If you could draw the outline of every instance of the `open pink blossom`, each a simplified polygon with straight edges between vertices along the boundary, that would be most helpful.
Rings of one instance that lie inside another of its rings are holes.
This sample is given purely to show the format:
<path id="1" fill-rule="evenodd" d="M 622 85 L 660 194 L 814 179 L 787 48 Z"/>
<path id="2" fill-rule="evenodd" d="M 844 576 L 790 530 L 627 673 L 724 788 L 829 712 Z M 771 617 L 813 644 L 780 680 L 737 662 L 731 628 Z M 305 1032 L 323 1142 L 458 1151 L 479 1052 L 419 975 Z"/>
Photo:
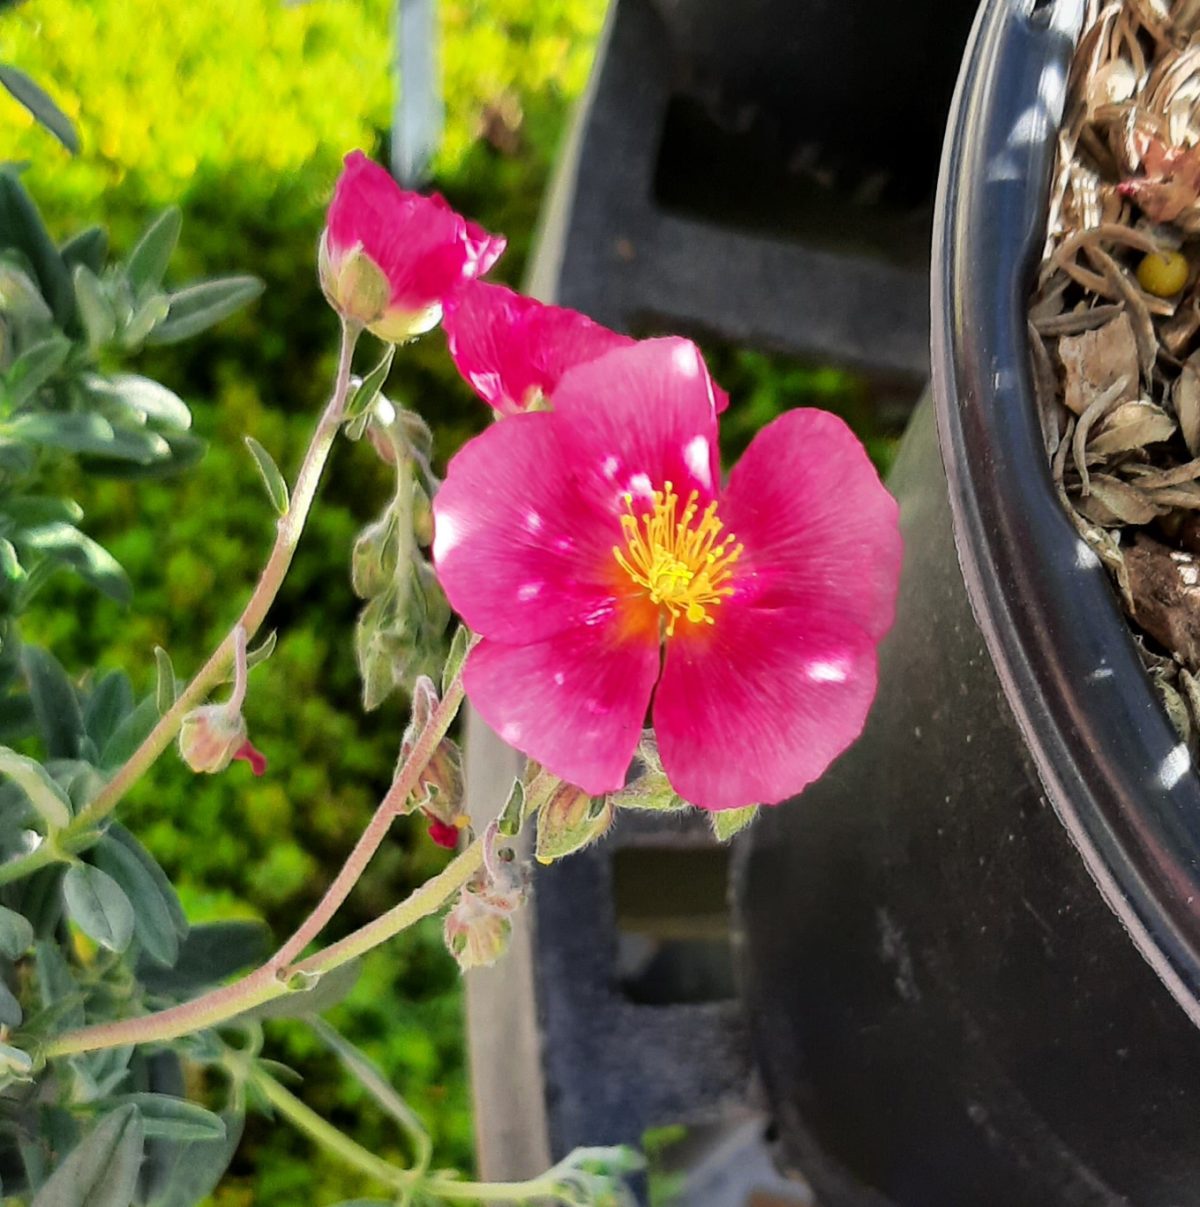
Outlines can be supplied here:
<path id="1" fill-rule="evenodd" d="M 360 322 L 382 339 L 400 342 L 431 329 L 440 320 L 445 304 L 465 283 L 488 270 L 502 253 L 506 242 L 461 217 L 438 195 L 426 196 L 403 190 L 384 169 L 357 150 L 346 156 L 344 169 L 336 185 L 320 247 L 320 275 L 324 291 L 338 313 Z"/>
<path id="2" fill-rule="evenodd" d="M 543 303 L 502 286 L 476 281 L 467 284 L 447 307 L 444 323 L 450 355 L 459 371 L 475 392 L 501 414 L 513 415 L 537 406 L 553 394 L 566 370 L 587 363 L 612 350 L 636 343 L 632 337 L 610 330 L 577 311 Z M 714 384 L 718 413 L 728 405 L 728 395 Z"/>
<path id="3" fill-rule="evenodd" d="M 714 389 L 697 349 L 688 341 L 666 338 L 619 348 L 565 372 L 554 393 L 554 410 L 516 415 L 472 440 L 454 457 L 434 504 L 436 572 L 453 606 L 481 638 L 465 668 L 466 693 L 503 739 L 594 796 L 621 788 L 650 708 L 664 770 L 680 797 L 711 810 L 782 801 L 807 786 L 859 735 L 876 689 L 876 645 L 892 622 L 901 554 L 896 503 L 884 489 L 859 442 L 839 418 L 807 408 L 787 412 L 758 433 L 722 491 L 719 480 Z"/>

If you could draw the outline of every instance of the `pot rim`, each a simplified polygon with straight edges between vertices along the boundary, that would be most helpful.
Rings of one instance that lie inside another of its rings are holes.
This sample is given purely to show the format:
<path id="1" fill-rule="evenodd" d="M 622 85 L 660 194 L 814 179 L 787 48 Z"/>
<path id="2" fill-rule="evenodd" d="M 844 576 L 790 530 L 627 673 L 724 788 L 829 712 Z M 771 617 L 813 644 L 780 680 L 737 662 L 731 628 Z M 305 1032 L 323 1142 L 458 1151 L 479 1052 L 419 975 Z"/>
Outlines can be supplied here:
<path id="1" fill-rule="evenodd" d="M 1200 778 L 1145 673 L 1105 572 L 1062 510 L 1055 493 L 1038 423 L 1031 376 L 1026 314 L 1029 285 L 1043 243 L 1049 186 L 1071 57 L 1082 25 L 1086 0 L 984 0 L 975 21 L 957 86 L 941 162 L 935 210 L 931 290 L 932 379 L 941 451 L 946 469 L 958 556 L 971 606 L 1043 787 L 1099 889 L 1142 953 L 1195 1024 L 1200 1024 Z"/>

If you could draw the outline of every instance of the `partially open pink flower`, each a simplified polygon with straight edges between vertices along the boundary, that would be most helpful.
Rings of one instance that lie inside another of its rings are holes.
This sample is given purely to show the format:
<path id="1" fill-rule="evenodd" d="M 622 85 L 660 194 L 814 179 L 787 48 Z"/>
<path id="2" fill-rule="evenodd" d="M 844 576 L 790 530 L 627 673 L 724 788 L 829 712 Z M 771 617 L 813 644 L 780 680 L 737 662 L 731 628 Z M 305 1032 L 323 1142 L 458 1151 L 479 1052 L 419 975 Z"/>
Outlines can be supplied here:
<path id="1" fill-rule="evenodd" d="M 505 247 L 505 238 L 491 235 L 453 211 L 439 195 L 426 196 L 402 190 L 386 170 L 357 150 L 346 156 L 344 169 L 336 185 L 320 247 L 320 277 L 325 294 L 338 312 L 361 323 L 382 339 L 400 342 L 431 329 L 440 320 L 444 305 L 464 283 L 490 269 Z"/>
<path id="2" fill-rule="evenodd" d="M 635 344 L 634 338 L 608 329 L 575 310 L 546 304 L 498 285 L 475 281 L 467 285 L 448 305 L 444 322 L 450 354 L 461 375 L 482 399 L 502 414 L 513 415 L 537 406 L 553 394 L 566 370 L 589 362 L 614 349 Z M 728 405 L 727 395 L 714 385 L 718 413 Z"/>
<path id="3" fill-rule="evenodd" d="M 678 794 L 695 805 L 714 810 L 781 801 L 805 788 L 859 735 L 875 692 L 877 644 L 892 622 L 901 555 L 896 503 L 882 486 L 860 443 L 839 418 L 807 408 L 786 413 L 759 432 L 722 491 L 718 478 L 716 414 L 712 382 L 694 345 L 668 338 L 623 347 L 567 371 L 555 391 L 553 411 L 516 415 L 469 442 L 454 458 L 434 505 L 437 573 L 455 609 L 483 639 L 470 653 L 464 676 L 469 698 L 501 736 L 560 777 L 597 796 L 621 787 L 651 704 L 663 767 Z"/>

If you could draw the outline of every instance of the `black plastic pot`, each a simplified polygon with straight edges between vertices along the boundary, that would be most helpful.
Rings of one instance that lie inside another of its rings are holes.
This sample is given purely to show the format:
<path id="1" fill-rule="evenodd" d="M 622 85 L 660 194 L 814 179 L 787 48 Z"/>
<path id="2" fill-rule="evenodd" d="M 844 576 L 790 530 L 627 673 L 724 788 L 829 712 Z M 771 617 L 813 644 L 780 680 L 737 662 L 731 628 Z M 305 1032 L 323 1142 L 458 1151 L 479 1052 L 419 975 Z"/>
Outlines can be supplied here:
<path id="1" fill-rule="evenodd" d="M 935 233 L 932 313 L 934 400 L 918 410 L 891 483 L 901 503 L 907 555 L 896 625 L 881 651 L 881 690 L 862 741 L 797 802 L 769 813 L 745 838 L 735 878 L 742 976 L 756 1055 L 778 1124 L 784 1159 L 805 1171 L 825 1207 L 1027 1207 L 1131 1203 L 1141 1207 L 1200 1205 L 1200 798 L 1200 782 L 1146 679 L 1103 572 L 1060 510 L 1052 489 L 1032 401 L 1024 314 L 1031 273 L 1040 252 L 1054 136 L 1083 2 L 1036 3 L 987 0 L 967 52 L 944 155 Z"/>

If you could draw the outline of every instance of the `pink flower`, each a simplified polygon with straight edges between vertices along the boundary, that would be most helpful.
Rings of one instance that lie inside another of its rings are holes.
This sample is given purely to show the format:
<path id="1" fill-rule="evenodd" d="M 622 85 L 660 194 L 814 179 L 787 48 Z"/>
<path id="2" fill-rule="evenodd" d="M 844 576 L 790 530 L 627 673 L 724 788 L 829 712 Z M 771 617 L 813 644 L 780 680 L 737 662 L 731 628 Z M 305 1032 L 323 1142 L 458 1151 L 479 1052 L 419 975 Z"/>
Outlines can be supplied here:
<path id="1" fill-rule="evenodd" d="M 505 248 L 505 238 L 492 235 L 457 215 L 438 194 L 429 197 L 402 190 L 386 170 L 357 150 L 346 156 L 344 169 L 337 182 L 320 248 L 321 284 L 331 304 L 345 317 L 359 321 L 382 339 L 400 342 L 431 329 L 440 320 L 445 304 L 464 283 L 489 270 Z"/>
<path id="2" fill-rule="evenodd" d="M 434 559 L 452 606 L 483 639 L 471 652 L 465 671 L 466 692 L 489 724 L 509 743 L 593 796 L 620 789 L 651 706 L 663 768 L 680 797 L 711 810 L 782 801 L 811 783 L 860 733 L 876 688 L 876 645 L 892 622 L 901 556 L 896 504 L 881 484 L 862 447 L 841 419 L 805 408 L 783 414 L 757 435 L 722 491 L 719 484 L 714 389 L 695 346 L 667 338 L 620 348 L 565 372 L 554 393 L 554 411 L 521 414 L 491 427 L 456 454 L 435 503 Z"/>
<path id="3" fill-rule="evenodd" d="M 632 337 L 612 331 L 573 309 L 547 305 L 502 286 L 476 281 L 466 285 L 447 307 L 444 323 L 450 354 L 460 373 L 477 394 L 503 415 L 512 415 L 536 407 L 553 394 L 566 370 L 587 363 L 612 350 L 637 343 Z M 714 384 L 718 413 L 728 405 L 728 396 Z"/>

